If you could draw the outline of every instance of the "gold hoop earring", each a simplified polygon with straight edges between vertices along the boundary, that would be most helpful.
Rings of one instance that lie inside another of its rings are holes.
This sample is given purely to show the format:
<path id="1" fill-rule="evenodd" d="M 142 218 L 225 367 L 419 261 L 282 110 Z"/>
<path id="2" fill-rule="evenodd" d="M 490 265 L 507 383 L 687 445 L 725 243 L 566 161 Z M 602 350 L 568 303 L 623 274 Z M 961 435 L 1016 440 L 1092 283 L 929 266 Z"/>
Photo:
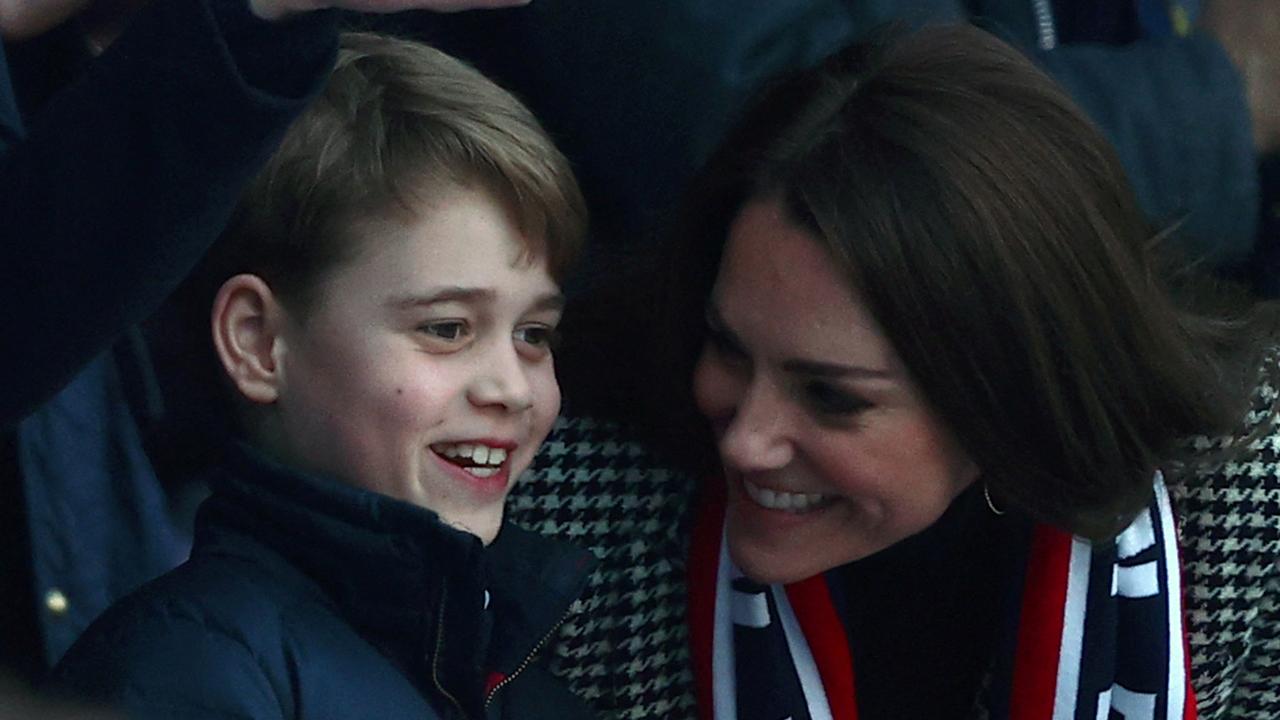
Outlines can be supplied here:
<path id="1" fill-rule="evenodd" d="M 996 507 L 991 498 L 987 484 L 983 483 L 983 490 L 984 498 L 988 507 L 995 516 L 1002 516 L 1006 514 L 1006 511 L 1001 510 Z"/>

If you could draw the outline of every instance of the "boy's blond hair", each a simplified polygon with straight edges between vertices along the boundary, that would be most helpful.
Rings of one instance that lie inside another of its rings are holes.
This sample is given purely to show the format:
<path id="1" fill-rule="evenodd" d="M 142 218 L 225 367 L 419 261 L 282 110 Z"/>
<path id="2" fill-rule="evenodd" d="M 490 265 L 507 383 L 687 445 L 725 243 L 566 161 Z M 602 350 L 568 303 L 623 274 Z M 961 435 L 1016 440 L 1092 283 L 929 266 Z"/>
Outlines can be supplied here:
<path id="1" fill-rule="evenodd" d="M 508 208 L 527 242 L 527 255 L 545 259 L 552 277 L 562 283 L 580 247 L 586 226 L 585 203 L 567 162 L 532 114 L 513 96 L 464 63 L 420 43 L 369 33 L 344 33 L 336 65 L 325 90 L 291 126 L 278 150 L 248 187 L 222 242 L 219 265 L 225 275 L 247 271 L 262 277 L 283 300 L 306 308 L 315 283 L 373 239 L 378 220 L 410 219 L 447 185 L 487 192 Z"/>

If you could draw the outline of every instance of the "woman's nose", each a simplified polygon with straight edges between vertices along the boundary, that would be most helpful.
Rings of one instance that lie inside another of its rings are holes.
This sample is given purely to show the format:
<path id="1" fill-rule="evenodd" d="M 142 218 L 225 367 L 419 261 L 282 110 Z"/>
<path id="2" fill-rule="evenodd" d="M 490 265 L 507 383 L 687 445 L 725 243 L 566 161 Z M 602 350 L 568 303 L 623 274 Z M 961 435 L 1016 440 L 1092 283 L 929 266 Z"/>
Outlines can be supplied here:
<path id="1" fill-rule="evenodd" d="M 720 435 L 719 447 L 723 462 L 731 469 L 742 472 L 762 471 L 778 469 L 789 464 L 794 454 L 785 399 L 764 382 L 757 381 L 749 385 L 738 403 L 732 416 Z"/>

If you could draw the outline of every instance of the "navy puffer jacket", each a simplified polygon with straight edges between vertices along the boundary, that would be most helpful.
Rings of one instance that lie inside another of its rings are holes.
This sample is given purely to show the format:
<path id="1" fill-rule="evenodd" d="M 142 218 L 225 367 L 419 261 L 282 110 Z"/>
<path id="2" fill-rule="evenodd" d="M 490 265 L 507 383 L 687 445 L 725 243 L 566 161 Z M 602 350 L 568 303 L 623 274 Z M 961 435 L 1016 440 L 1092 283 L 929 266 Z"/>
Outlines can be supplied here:
<path id="1" fill-rule="evenodd" d="M 536 655 L 578 595 L 594 562 L 590 554 L 507 525 L 488 548 L 471 535 L 444 525 L 433 512 L 329 480 L 300 475 L 239 447 L 210 481 L 215 493 L 200 510 L 192 559 L 114 606 L 73 646 L 55 672 L 56 685 L 79 696 L 102 700 L 137 718 L 370 719 L 587 718 L 585 707 L 538 664 Z"/>

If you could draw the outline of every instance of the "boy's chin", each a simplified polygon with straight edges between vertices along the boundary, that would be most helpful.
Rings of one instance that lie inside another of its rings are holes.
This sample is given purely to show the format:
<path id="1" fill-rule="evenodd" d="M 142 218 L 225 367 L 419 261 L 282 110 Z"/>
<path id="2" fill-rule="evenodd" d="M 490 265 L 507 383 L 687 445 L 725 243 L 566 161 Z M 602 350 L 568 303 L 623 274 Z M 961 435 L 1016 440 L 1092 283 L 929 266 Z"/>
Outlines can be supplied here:
<path id="1" fill-rule="evenodd" d="M 456 529 L 475 536 L 486 546 L 490 545 L 496 538 L 501 528 L 502 517 L 500 513 L 496 518 L 476 518 L 462 519 L 442 518 L 446 524 Z"/>

